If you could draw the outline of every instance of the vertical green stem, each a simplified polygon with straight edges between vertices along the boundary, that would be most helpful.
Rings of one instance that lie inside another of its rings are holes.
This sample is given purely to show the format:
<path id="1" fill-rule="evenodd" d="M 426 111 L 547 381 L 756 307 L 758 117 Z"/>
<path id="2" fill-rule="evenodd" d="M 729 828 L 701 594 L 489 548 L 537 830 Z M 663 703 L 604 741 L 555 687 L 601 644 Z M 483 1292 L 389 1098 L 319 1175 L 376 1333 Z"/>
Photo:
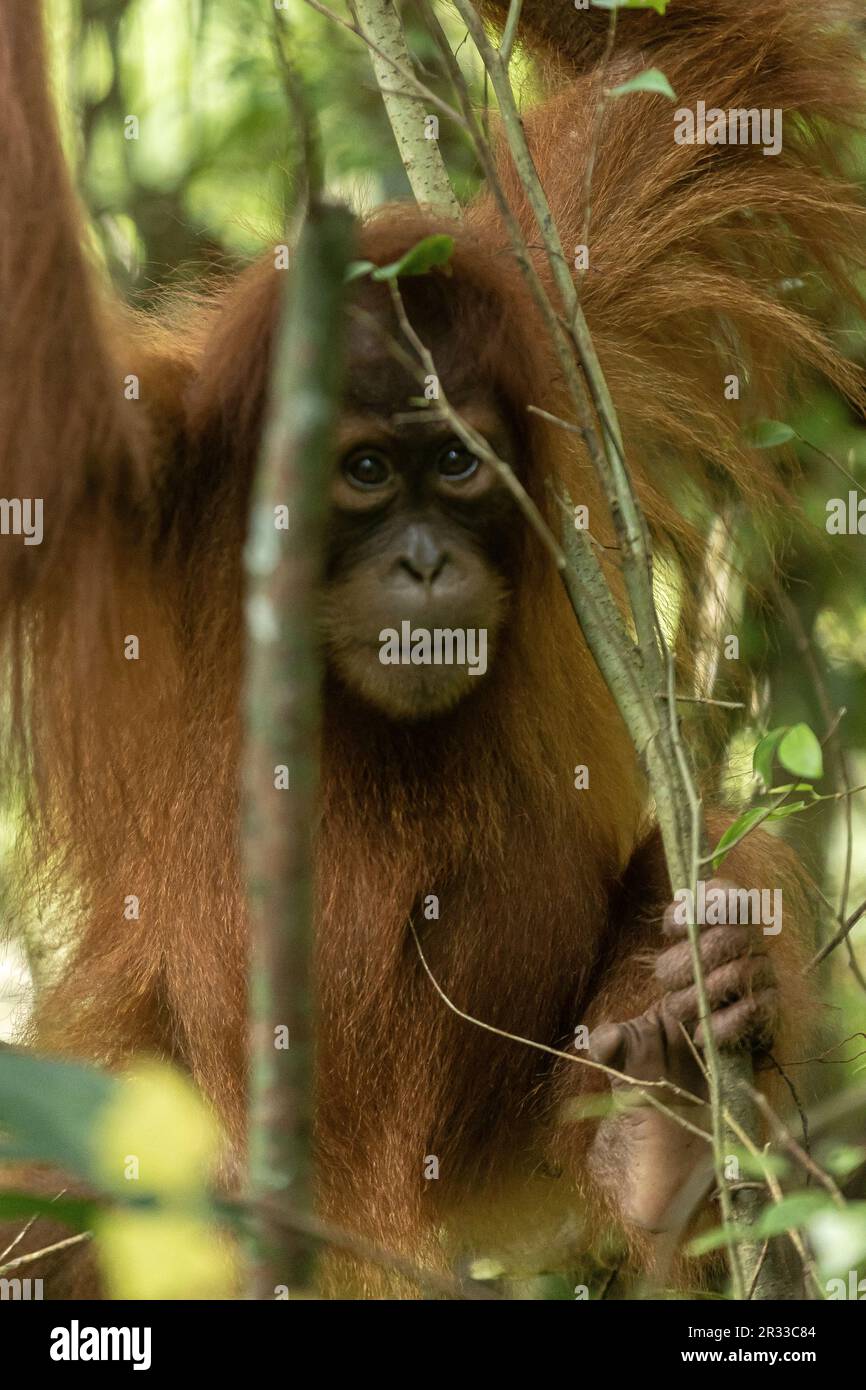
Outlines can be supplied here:
<path id="1" fill-rule="evenodd" d="M 353 238 L 353 221 L 345 208 L 312 201 L 287 288 L 272 377 L 270 410 L 253 497 L 247 553 L 247 746 L 244 766 L 245 858 L 252 923 L 252 1056 L 250 1142 L 251 1197 L 259 1212 L 252 1294 L 272 1299 L 278 1287 L 301 1288 L 310 1279 L 310 1247 L 284 1223 L 270 1218 L 267 1209 L 285 1203 L 305 1213 L 312 1207 L 311 1157 L 313 1066 L 312 903 L 311 832 L 316 811 L 320 675 L 316 623 L 332 424 L 342 376 L 341 329 L 345 274 Z"/>

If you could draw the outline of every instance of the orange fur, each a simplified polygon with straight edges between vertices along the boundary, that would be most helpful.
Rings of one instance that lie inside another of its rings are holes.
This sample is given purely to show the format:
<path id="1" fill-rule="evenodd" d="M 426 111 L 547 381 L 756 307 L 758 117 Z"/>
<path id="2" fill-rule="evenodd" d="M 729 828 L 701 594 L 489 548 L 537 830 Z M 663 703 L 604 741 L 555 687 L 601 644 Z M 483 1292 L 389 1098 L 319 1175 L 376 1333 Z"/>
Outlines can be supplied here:
<path id="1" fill-rule="evenodd" d="M 29 0 L 5 0 L 0 23 L 0 126 L 10 153 L 0 170 L 0 292 L 9 310 L 0 371 L 0 446 L 5 494 L 44 497 L 47 541 L 37 555 L 2 547 L 0 573 L 16 735 L 8 765 L 35 780 L 24 832 L 50 899 L 74 925 L 72 953 L 59 981 L 38 1000 L 32 1040 L 41 1048 L 117 1065 L 144 1049 L 179 1060 L 222 1114 L 236 1170 L 243 1161 L 247 916 L 238 853 L 242 551 L 280 284 L 269 258 L 250 268 L 179 331 L 102 310 L 86 271 L 79 221 L 45 96 L 41 43 Z M 324 690 L 321 817 L 317 835 L 319 1024 L 318 1137 L 322 1208 L 329 1216 L 421 1261 L 443 1262 L 438 1227 L 449 1227 L 452 1253 L 474 1249 L 470 1212 L 534 1189 L 549 1155 L 567 1172 L 553 1207 L 571 1213 L 582 1195 L 592 1228 L 605 1200 L 589 1189 L 584 1160 L 591 1129 L 558 1123 L 561 1099 L 588 1085 L 584 1072 L 471 1027 L 434 996 L 405 924 L 425 894 L 440 895 L 440 922 L 419 923 L 431 968 L 452 1001 L 487 1022 L 551 1045 L 568 1043 L 576 1024 L 645 1008 L 650 984 L 642 964 L 669 889 L 656 868 L 630 917 L 617 894 L 646 833 L 645 789 L 629 740 L 580 638 L 557 577 L 527 535 L 507 639 L 486 688 L 447 717 L 417 729 L 360 710 L 333 681 Z M 839 294 L 863 245 L 864 217 L 837 165 L 829 128 L 862 112 L 851 38 L 827 29 L 811 0 L 672 0 L 667 19 L 622 13 L 617 75 L 650 57 L 667 71 L 682 104 L 776 105 L 805 119 L 776 160 L 750 148 L 715 150 L 674 146 L 670 105 L 657 96 L 632 97 L 607 107 L 592 181 L 591 264 L 581 295 L 619 409 L 641 495 L 660 545 L 694 542 L 683 516 L 685 477 L 713 502 L 731 492 L 761 500 L 774 482 L 765 458 L 742 445 L 744 420 L 781 412 L 799 373 L 817 369 L 854 395 L 860 383 L 820 329 L 820 293 L 801 306 L 778 290 L 782 274 Z M 493 382 L 521 424 L 523 481 L 545 511 L 548 473 L 598 504 L 587 461 L 569 436 L 526 415 L 527 404 L 565 410 L 556 368 L 490 200 L 482 196 L 458 227 L 449 292 L 480 382 Z M 601 82 L 594 71 L 608 16 L 527 0 L 523 20 L 556 53 L 563 89 L 526 121 L 566 249 L 581 241 L 583 170 Z M 384 208 L 361 230 L 361 255 L 383 264 L 442 223 L 410 208 Z M 375 1295 L 402 1287 L 335 1259 L 325 1286 Z M 800 1007 L 799 948 L 791 932 L 778 949 L 787 1017 Z M 745 855 L 740 877 L 778 882 L 776 850 L 761 846 Z M 532 243 L 538 240 L 506 154 L 501 175 Z M 750 383 L 740 408 L 723 400 L 723 376 L 739 369 Z M 592 796 L 573 791 L 571 768 L 591 764 Z M 123 400 L 123 376 L 140 374 L 141 401 Z M 123 660 L 124 634 L 140 636 L 141 661 Z M 427 1153 L 440 1158 L 439 1184 L 420 1178 Z M 141 922 L 123 920 L 123 899 L 140 895 Z M 424 295 L 406 281 L 407 308 Z"/>

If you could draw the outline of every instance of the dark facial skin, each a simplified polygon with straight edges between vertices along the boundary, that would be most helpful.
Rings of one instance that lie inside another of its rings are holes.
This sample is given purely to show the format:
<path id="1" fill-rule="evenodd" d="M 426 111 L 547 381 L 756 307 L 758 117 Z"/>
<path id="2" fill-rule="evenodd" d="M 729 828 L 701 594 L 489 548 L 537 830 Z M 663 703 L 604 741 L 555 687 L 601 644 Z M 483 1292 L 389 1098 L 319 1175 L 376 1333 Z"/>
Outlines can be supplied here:
<path id="1" fill-rule="evenodd" d="M 349 380 L 337 436 L 336 462 L 332 482 L 323 622 L 329 664 L 346 687 L 394 720 L 419 720 L 445 713 L 483 682 L 484 676 L 470 675 L 468 665 L 388 665 L 380 662 L 381 632 L 409 621 L 413 628 L 486 629 L 488 669 L 508 609 L 508 573 L 512 573 L 520 519 L 493 466 L 472 455 L 431 403 L 426 410 L 409 402 L 421 396 L 424 389 L 395 362 L 375 330 L 355 330 L 350 341 Z M 514 440 L 491 389 L 461 380 L 462 372 L 452 370 L 449 401 L 504 460 L 513 461 Z"/>

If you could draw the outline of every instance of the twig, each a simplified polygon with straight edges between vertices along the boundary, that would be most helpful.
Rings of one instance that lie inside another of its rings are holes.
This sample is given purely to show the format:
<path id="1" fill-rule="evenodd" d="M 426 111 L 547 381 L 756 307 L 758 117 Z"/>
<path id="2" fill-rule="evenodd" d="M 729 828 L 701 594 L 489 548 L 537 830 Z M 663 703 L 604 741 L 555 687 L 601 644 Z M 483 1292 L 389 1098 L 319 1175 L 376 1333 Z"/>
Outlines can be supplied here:
<path id="1" fill-rule="evenodd" d="M 615 42 L 617 21 L 617 8 L 611 8 L 606 44 L 598 74 L 599 94 L 595 109 L 592 136 L 590 141 L 583 181 L 583 196 L 584 216 L 581 243 L 586 246 L 588 253 L 591 218 L 591 203 L 592 181 L 604 117 L 609 99 L 606 88 L 607 72 Z M 580 271 L 581 277 L 585 274 L 585 269 Z"/>
<path id="2" fill-rule="evenodd" d="M 754 1089 L 753 1094 L 756 1103 L 764 1116 L 775 1130 L 780 1140 L 797 1161 L 829 1194 L 836 1205 L 843 1208 L 846 1206 L 845 1198 L 830 1174 L 820 1167 L 810 1155 L 800 1145 L 760 1092 Z"/>
<path id="3" fill-rule="evenodd" d="M 394 91 L 386 85 L 394 70 L 412 71 L 412 63 L 398 11 L 392 0 L 353 0 L 359 31 L 369 42 L 370 58 L 406 174 L 417 202 L 457 219 L 461 211 L 450 183 L 437 139 L 428 137 L 425 132 L 426 110 L 416 94 Z"/>
<path id="4" fill-rule="evenodd" d="M 15 1270 L 22 1268 L 39 1260 L 74 1246 L 88 1240 L 92 1239 L 92 1232 L 87 1231 L 78 1233 L 41 1249 L 19 1256 L 12 1260 L 0 1265 L 0 1276 L 4 1277 Z"/>
<path id="5" fill-rule="evenodd" d="M 778 1180 L 764 1161 L 765 1156 L 739 1124 L 735 1118 L 729 1114 L 725 1116 L 733 1132 L 747 1150 L 758 1162 L 763 1164 L 765 1180 L 773 1201 L 777 1205 L 783 1201 L 784 1195 Z M 817 1276 L 814 1264 L 797 1229 L 793 1228 L 786 1233 L 800 1260 L 805 1279 L 811 1280 L 818 1297 L 823 1300 L 824 1294 Z M 784 1292 L 778 1288 L 771 1297 L 784 1297 Z M 774 1284 L 778 1276 L 773 1272 Z"/>
<path id="6" fill-rule="evenodd" d="M 831 954 L 834 949 L 846 939 L 851 931 L 866 913 L 866 900 L 856 908 L 840 926 L 832 938 L 822 946 L 809 962 L 806 968 L 807 972 L 812 970 Z"/>
<path id="7" fill-rule="evenodd" d="M 317 782 L 316 736 L 318 728 L 319 648 L 316 618 L 332 420 L 341 382 L 341 337 L 345 275 L 355 224 L 347 209 L 313 200 L 302 232 L 292 290 L 276 346 L 268 420 L 252 500 L 247 567 L 247 642 L 244 859 L 253 931 L 252 990 L 253 1024 L 250 1165 L 253 1190 L 307 1207 L 311 1201 L 310 1151 L 312 1124 L 312 892 L 309 845 Z M 276 1283 L 304 1284 L 309 1274 L 309 1250 L 286 1228 L 265 1224 L 260 1231 L 253 1285 L 257 1297 L 271 1297 Z M 279 544 L 287 529 L 277 529 L 277 513 L 289 506 L 290 544 Z M 282 1046 L 275 1035 L 280 1026 L 288 1031 Z"/>
<path id="8" fill-rule="evenodd" d="M 510 63 L 522 9 L 523 0 L 510 0 L 509 9 L 499 50 L 502 61 L 507 67 Z"/>
<path id="9" fill-rule="evenodd" d="M 44 1212 L 35 1214 L 28 1219 L 23 1227 L 0 1254 L 0 1267 L 3 1262 L 33 1227 L 45 1214 Z M 61 1199 L 69 1189 L 64 1187 L 51 1198 L 51 1204 Z"/>
<path id="10" fill-rule="evenodd" d="M 456 123 L 460 128 L 465 128 L 465 120 L 456 110 L 418 78 L 416 74 L 398 59 L 389 55 L 357 25 L 346 20 L 319 0 L 304 0 L 312 9 L 340 27 L 352 33 L 362 41 L 374 55 L 378 57 L 399 75 L 407 85 L 408 89 L 415 92 Z"/>
<path id="11" fill-rule="evenodd" d="M 756 1264 L 745 1295 L 747 1301 L 751 1301 L 767 1256 L 770 1244 L 769 1237 L 763 1244 L 758 1260 Z"/>
<path id="12" fill-rule="evenodd" d="M 300 176 L 306 187 L 307 203 L 320 195 L 323 185 L 323 167 L 321 147 L 318 130 L 315 122 L 311 117 L 301 78 L 287 54 L 284 41 L 289 22 L 285 14 L 274 9 L 272 13 L 273 25 L 272 40 L 288 106 L 300 135 L 301 149 L 299 161 Z"/>
<path id="13" fill-rule="evenodd" d="M 683 694 L 675 694 L 674 699 L 678 702 L 692 703 L 733 710 L 744 709 L 745 705 L 741 702 L 721 700 L 706 696 L 695 696 Z M 670 698 L 667 692 L 657 692 L 657 698 L 662 699 Z"/>
<path id="14" fill-rule="evenodd" d="M 637 1078 L 577 1053 L 569 1053 L 526 1037 L 502 1029 L 464 1011 L 452 1001 L 439 984 L 426 959 L 412 918 L 408 922 L 422 966 L 434 989 L 443 1002 L 454 1014 L 470 1024 L 494 1035 L 577 1065 L 600 1072 L 610 1079 L 625 1082 L 654 1108 L 696 1136 L 711 1144 L 712 1135 L 687 1121 L 680 1113 L 665 1105 L 650 1093 L 652 1088 L 666 1089 L 672 1096 L 699 1107 L 707 1103 L 690 1092 L 665 1079 L 652 1081 Z"/>
<path id="15" fill-rule="evenodd" d="M 819 953 L 811 963 L 810 967 L 826 957 L 834 948 L 844 940 L 849 958 L 849 966 L 861 988 L 866 992 L 866 981 L 857 961 L 849 935 L 851 927 L 845 924 L 852 872 L 854 835 L 851 797 L 853 780 L 846 751 L 837 733 L 841 716 L 838 712 L 834 715 L 826 684 L 798 610 L 779 582 L 774 580 L 774 588 L 778 603 L 791 627 L 797 648 L 804 660 L 826 725 L 825 742 L 831 745 L 835 754 L 838 781 L 844 794 L 845 813 L 846 855 L 838 909 L 834 916 L 840 928 L 823 954 Z M 831 457 L 816 449 L 819 454 L 835 463 Z"/>
<path id="16" fill-rule="evenodd" d="M 432 355 L 409 321 L 397 282 L 393 279 L 388 281 L 393 307 L 401 330 L 418 356 L 420 369 L 416 374 L 422 384 L 428 376 L 434 376 L 439 384 L 438 407 L 450 422 L 463 443 L 495 468 L 503 483 L 515 499 L 532 527 L 560 570 L 565 566 L 565 557 L 536 505 L 525 489 L 512 468 L 493 451 L 487 441 L 454 410 L 447 399 Z"/>
<path id="17" fill-rule="evenodd" d="M 839 779 L 843 791 L 850 792 L 853 782 L 845 750 L 836 735 L 841 716 L 833 710 L 826 684 L 798 610 L 779 582 L 774 579 L 774 589 L 777 600 L 794 634 L 795 644 L 807 667 L 826 728 L 825 742 L 831 743 L 835 753 Z M 846 801 L 846 857 L 837 918 L 840 922 L 846 915 L 852 868 L 853 850 L 853 822 L 850 801 Z"/>

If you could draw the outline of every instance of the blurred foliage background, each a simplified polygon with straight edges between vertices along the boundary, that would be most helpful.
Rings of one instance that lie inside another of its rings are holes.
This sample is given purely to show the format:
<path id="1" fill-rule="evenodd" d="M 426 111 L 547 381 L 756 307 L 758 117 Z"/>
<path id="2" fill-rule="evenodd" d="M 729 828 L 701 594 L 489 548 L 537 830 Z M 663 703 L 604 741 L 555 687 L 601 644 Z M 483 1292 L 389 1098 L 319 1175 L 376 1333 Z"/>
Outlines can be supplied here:
<path id="1" fill-rule="evenodd" d="M 115 278 L 144 296 L 189 263 L 215 265 L 254 253 L 284 222 L 296 194 L 292 173 L 298 152 L 272 47 L 273 13 L 266 0 L 48 0 L 55 34 L 56 80 L 65 114 L 65 137 L 107 261 Z M 295 65 L 303 76 L 321 131 L 329 187 L 360 212 L 410 193 L 362 42 L 298 0 L 289 0 L 290 46 Z M 467 144 L 442 121 L 439 140 L 459 195 L 470 194 L 477 179 Z M 403 10 L 412 51 L 436 90 L 445 91 L 441 61 L 410 3 Z M 459 54 L 467 76 L 481 88 L 480 66 L 469 44 Z M 136 141 L 116 138 L 128 113 L 139 117 L 142 136 Z M 461 41 L 451 11 L 441 11 L 449 32 Z M 343 0 L 331 8 L 348 19 Z"/>
<path id="2" fill-rule="evenodd" d="M 272 11 L 268 0 L 47 0 L 55 82 L 66 151 L 91 221 L 95 253 L 122 294 L 145 309 L 171 285 L 229 271 L 281 236 L 296 207 L 296 143 L 272 46 Z M 819 790 L 837 790 L 842 751 L 851 786 L 866 784 L 866 536 L 828 537 L 825 524 L 827 498 L 846 497 L 852 485 L 840 468 L 866 487 L 866 429 L 844 401 L 818 386 L 803 396 L 790 425 L 797 431 L 800 474 L 795 489 L 800 505 L 779 543 L 775 576 L 748 517 L 733 518 L 738 560 L 750 582 L 732 584 L 733 628 L 740 637 L 740 667 L 750 671 L 749 713 L 735 733 L 725 724 L 713 744 L 716 790 L 738 809 L 754 794 L 750 750 L 768 727 L 805 721 L 823 738 L 829 722 L 838 721 L 837 736 L 826 746 L 828 775 Z M 290 0 L 291 52 L 309 93 L 321 130 L 328 186 L 361 213 L 410 192 L 362 43 L 297 0 Z M 866 915 L 850 938 L 822 967 L 825 1041 L 843 1044 L 812 1068 L 822 1089 L 845 1088 L 866 1065 Z M 850 842 L 844 801 L 827 802 L 782 823 L 778 830 L 797 845 L 815 880 L 836 905 L 850 855 L 849 911 L 866 897 L 866 792 L 852 797 Z M 9 1036 L 25 1014 L 31 983 L 51 942 L 45 923 L 0 955 L 0 1036 Z M 412 53 L 432 88 L 450 94 L 442 63 L 410 0 L 402 8 Z M 461 135 L 442 118 L 439 141 L 459 197 L 464 198 L 478 185 L 477 167 Z M 455 15 L 442 4 L 440 14 L 480 106 L 489 100 L 478 61 Z M 835 331 L 853 355 L 866 362 L 864 326 L 842 305 Z M 542 77 L 520 58 L 515 66 L 517 88 L 526 102 L 538 93 Z M 832 933 L 831 913 L 815 910 L 816 945 Z M 720 668 L 715 695 L 741 694 L 741 685 Z M 124 121 L 133 114 L 139 122 L 139 139 L 122 139 Z M 9 823 L 0 823 L 0 852 L 8 851 Z M 861 174 L 866 170 L 866 141 L 859 152 Z M 337 13 L 348 14 L 343 0 L 332 0 Z"/>

